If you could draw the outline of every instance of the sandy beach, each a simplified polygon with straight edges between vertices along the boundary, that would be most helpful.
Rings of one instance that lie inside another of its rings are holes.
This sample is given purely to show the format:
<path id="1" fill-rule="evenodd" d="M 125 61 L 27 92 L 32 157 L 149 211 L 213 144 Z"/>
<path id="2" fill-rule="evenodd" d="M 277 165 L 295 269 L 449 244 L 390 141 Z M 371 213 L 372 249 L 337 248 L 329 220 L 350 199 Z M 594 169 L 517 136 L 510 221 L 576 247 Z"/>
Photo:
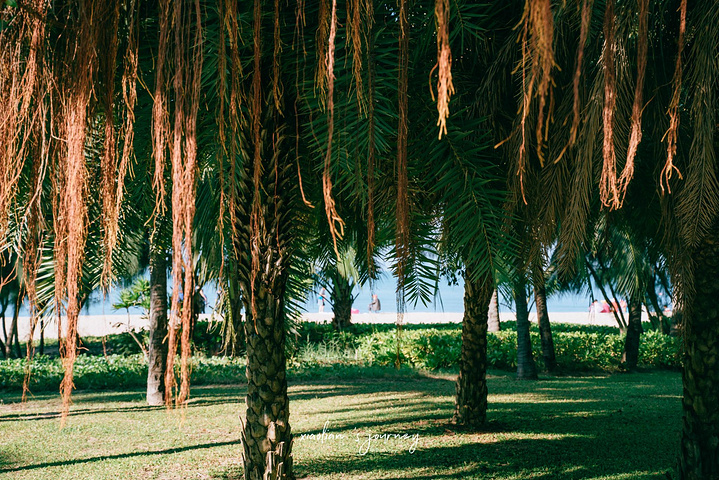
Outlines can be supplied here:
<path id="1" fill-rule="evenodd" d="M 129 329 L 140 330 L 148 327 L 148 321 L 140 315 L 84 315 L 79 317 L 78 326 L 80 336 L 102 336 L 107 334 L 127 332 Z M 613 315 L 608 313 L 589 314 L 588 312 L 550 312 L 550 321 L 554 323 L 573 323 L 577 324 L 615 326 L 617 325 Z M 460 323 L 462 319 L 462 312 L 447 313 L 443 312 L 411 312 L 404 315 L 403 322 L 407 324 L 452 323 Z M 352 315 L 352 323 L 374 324 L 393 323 L 397 321 L 397 313 L 361 313 Z M 305 313 L 302 318 L 307 321 L 320 322 L 331 322 L 333 315 L 331 311 L 323 313 Z M 22 340 L 26 340 L 29 333 L 29 317 L 19 317 L 19 333 Z M 57 322 L 53 320 L 45 324 L 45 338 L 57 338 L 58 334 Z M 500 312 L 501 321 L 510 321 L 515 320 L 515 314 L 511 312 Z M 212 320 L 212 314 L 202 314 L 200 320 Z M 536 322 L 536 314 L 530 312 L 530 322 Z M 6 329 L 10 327 L 11 318 L 7 318 L 6 323 Z M 648 321 L 647 314 L 643 312 L 643 321 Z M 38 331 L 34 336 L 39 337 Z"/>

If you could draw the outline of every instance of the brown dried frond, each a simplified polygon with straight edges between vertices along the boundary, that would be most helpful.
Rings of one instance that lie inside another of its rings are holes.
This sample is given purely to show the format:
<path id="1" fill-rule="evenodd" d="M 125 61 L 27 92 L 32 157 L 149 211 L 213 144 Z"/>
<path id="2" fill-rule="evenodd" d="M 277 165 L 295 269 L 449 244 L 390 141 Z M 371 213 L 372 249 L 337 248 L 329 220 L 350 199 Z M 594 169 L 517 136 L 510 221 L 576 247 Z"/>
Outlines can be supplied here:
<path id="1" fill-rule="evenodd" d="M 353 76 L 355 83 L 355 87 L 359 112 L 362 114 L 366 112 L 365 95 L 362 76 L 363 63 L 362 60 L 363 53 L 362 40 L 362 25 L 361 0 L 349 0 L 348 5 L 351 11 L 351 19 L 348 23 L 348 36 L 351 37 L 352 43 L 353 67 Z"/>
<path id="2" fill-rule="evenodd" d="M 38 320 L 38 301 L 36 280 L 40 264 L 43 238 L 41 230 L 41 213 L 39 199 L 39 195 L 33 195 L 27 207 L 27 238 L 22 252 L 24 277 L 23 283 L 29 303 L 30 317 L 30 327 L 26 347 L 26 360 L 22 391 L 22 403 L 26 403 L 32 369 L 32 360 L 34 356 L 34 335 Z M 44 138 L 44 121 L 41 121 L 34 136 L 41 141 L 36 142 L 33 149 L 33 167 L 31 184 L 36 190 L 41 189 L 44 180 L 46 160 L 44 156 L 46 152 Z M 46 120 L 44 107 L 40 106 L 41 119 Z"/>
<path id="3" fill-rule="evenodd" d="M 153 181 L 153 186 L 156 196 L 154 217 L 165 212 L 165 198 L 166 192 L 164 175 L 166 150 L 168 146 L 170 133 L 167 92 L 168 84 L 166 77 L 166 64 L 168 57 L 168 47 L 170 32 L 170 0 L 159 0 L 159 36 L 156 68 L 155 89 L 153 101 L 152 129 L 153 145 L 153 153 L 155 160 L 155 167 Z"/>
<path id="4" fill-rule="evenodd" d="M 36 128 L 40 118 L 37 114 L 37 108 L 42 100 L 41 85 L 44 46 L 45 24 L 42 18 L 45 14 L 48 5 L 44 1 L 38 0 L 30 6 L 35 15 L 31 15 L 26 9 L 19 10 L 0 32 L 0 42 L 3 46 L 0 52 L 0 238 L 6 239 L 10 211 L 18 190 L 18 184 L 26 159 L 37 142 Z"/>
<path id="5" fill-rule="evenodd" d="M 118 186 L 116 182 L 117 176 L 116 134 L 114 122 L 114 92 L 117 49 L 118 49 L 117 40 L 120 12 L 120 2 L 115 2 L 111 12 L 106 17 L 109 24 L 104 26 L 109 30 L 109 40 L 103 49 L 104 57 L 100 59 L 104 72 L 105 94 L 103 98 L 105 132 L 104 145 L 104 150 L 101 162 L 102 182 L 102 216 L 104 231 L 104 260 L 101 278 L 101 288 L 108 290 L 112 279 L 112 255 L 117 240 L 119 211 L 117 203 Z"/>
<path id="6" fill-rule="evenodd" d="M 409 24 L 407 16 L 407 0 L 400 0 L 399 23 L 400 30 L 399 35 L 398 113 L 397 156 L 396 172 L 397 178 L 396 231 L 396 246 L 398 262 L 397 268 L 398 282 L 398 300 L 402 303 L 399 292 L 404 293 L 405 271 L 409 255 L 409 210 L 408 187 L 408 91 L 409 47 Z M 398 311 L 402 310 L 401 305 L 398 305 Z"/>
<path id="7" fill-rule="evenodd" d="M 282 44 L 280 32 L 280 21 L 279 0 L 274 0 L 274 28 L 273 37 L 274 43 L 273 60 L 272 90 L 275 109 L 282 116 L 282 104 L 281 100 L 283 95 L 283 89 L 280 72 L 280 59 L 279 59 L 282 49 Z"/>
<path id="8" fill-rule="evenodd" d="M 616 48 L 615 31 L 614 0 L 608 0 L 606 4 L 604 27 L 605 44 L 602 59 L 604 79 L 603 132 L 603 167 L 600 182 L 600 198 L 603 205 L 612 209 L 619 208 L 621 205 L 616 173 L 616 156 L 614 142 L 614 118 L 616 103 L 616 76 L 615 53 Z"/>
<path id="9" fill-rule="evenodd" d="M 518 164 L 517 171 L 522 199 L 525 205 L 527 204 L 523 182 L 526 168 L 527 154 L 526 149 L 527 145 L 526 130 L 526 124 L 529 114 L 529 109 L 533 93 L 532 86 L 532 81 L 527 81 L 527 75 L 528 45 L 527 34 L 528 36 L 528 22 L 525 22 L 522 36 L 520 40 L 521 44 L 522 58 L 521 62 L 522 82 L 522 90 L 523 88 L 521 115 L 519 128 L 521 137 L 517 160 Z M 495 146 L 497 148 L 509 139 L 509 137 Z"/>
<path id="10" fill-rule="evenodd" d="M 190 88 L 189 110 L 186 116 L 185 135 L 185 166 L 183 190 L 185 211 L 184 218 L 184 231 L 185 267 L 184 290 L 185 288 L 182 321 L 181 360 L 181 384 L 177 404 L 184 404 L 189 397 L 189 358 L 191 353 L 190 339 L 194 290 L 194 260 L 192 248 L 192 224 L 195 214 L 196 178 L 198 169 L 197 158 L 197 119 L 199 107 L 201 87 L 201 77 L 203 61 L 203 45 L 202 14 L 199 0 L 195 0 L 195 33 L 190 54 L 192 61 L 192 70 L 188 77 Z M 191 17 L 188 13 L 188 30 L 191 24 Z"/>
<path id="11" fill-rule="evenodd" d="M 192 245 L 192 224 L 195 212 L 195 198 L 197 169 L 197 126 L 203 58 L 203 35 L 199 0 L 195 0 L 192 4 L 174 3 L 172 25 L 174 36 L 174 117 L 173 142 L 171 150 L 172 168 L 172 209 L 173 232 L 172 242 L 173 254 L 173 290 L 168 340 L 165 404 L 171 406 L 176 385 L 174 374 L 174 361 L 179 340 L 181 345 L 180 386 L 175 402 L 177 406 L 183 405 L 189 397 L 189 376 L 190 334 L 192 318 L 192 301 L 194 290 L 194 265 Z M 183 296 L 180 306 L 180 291 Z"/>
<path id="12" fill-rule="evenodd" d="M 641 126 L 641 120 L 643 108 L 643 90 L 647 61 L 648 39 L 648 6 L 649 0 L 639 0 L 639 17 L 638 40 L 637 69 L 637 75 L 631 120 L 631 129 L 628 147 L 627 158 L 624 168 L 618 182 L 618 188 L 620 197 L 619 202 L 620 207 L 623 202 L 629 182 L 632 178 L 634 173 L 634 159 L 636 155 L 638 147 L 642 137 Z"/>
<path id="13" fill-rule="evenodd" d="M 218 98 L 219 98 L 217 115 L 218 135 L 218 141 L 216 158 L 218 162 L 219 206 L 217 229 L 219 236 L 219 241 L 220 245 L 224 245 L 225 188 L 226 183 L 225 178 L 224 158 L 228 155 L 226 131 L 226 117 L 225 110 L 227 94 L 227 71 L 226 48 L 226 30 L 233 13 L 228 0 L 219 0 L 219 16 L 221 20 L 218 33 L 219 35 L 217 62 L 218 88 Z M 225 256 L 221 254 L 221 261 L 219 278 L 223 277 L 224 270 Z"/>
<path id="14" fill-rule="evenodd" d="M 375 136 L 375 119 L 374 96 L 375 92 L 374 79 L 374 64 L 369 54 L 374 44 L 370 41 L 368 45 L 368 148 L 367 171 L 368 207 L 367 228 L 367 260 L 370 270 L 371 277 L 374 275 L 374 265 L 373 256 L 375 244 L 375 222 L 374 205 L 375 157 L 376 153 Z"/>
<path id="15" fill-rule="evenodd" d="M 252 101 L 251 105 L 253 150 L 253 194 L 250 218 L 250 241 L 251 257 L 250 280 L 251 299 L 250 300 L 251 312 L 256 331 L 257 304 L 255 288 L 256 280 L 260 270 L 260 242 L 264 232 L 264 223 L 261 209 L 260 182 L 262 173 L 261 140 L 262 91 L 261 78 L 261 55 L 262 51 L 261 38 L 262 17 L 261 0 L 254 0 L 253 55 Z"/>
<path id="16" fill-rule="evenodd" d="M 65 187 L 60 205 L 62 221 L 65 225 L 62 232 L 66 234 L 66 269 L 67 321 L 63 364 L 65 373 L 61 385 L 63 401 L 61 421 L 63 427 L 69 412 L 70 398 L 73 387 L 73 366 L 76 355 L 77 324 L 80 307 L 80 287 L 87 229 L 87 207 L 85 200 L 87 193 L 87 172 L 85 162 L 85 142 L 87 137 L 88 115 L 98 62 L 97 54 L 100 36 L 105 33 L 97 19 L 101 17 L 103 2 L 96 0 L 88 5 L 73 6 L 78 13 L 77 26 L 66 54 L 64 82 L 61 94 L 64 98 L 62 111 L 65 137 L 65 149 L 61 154 L 65 159 L 63 166 Z"/>
<path id="17" fill-rule="evenodd" d="M 338 214 L 332 194 L 331 165 L 334 124 L 334 80 L 335 44 L 337 25 L 337 0 L 332 0 L 331 18 L 329 40 L 326 63 L 327 65 L 327 105 L 328 127 L 328 143 L 325 157 L 323 174 L 322 179 L 324 203 L 330 231 L 333 241 L 334 250 L 338 258 L 340 257 L 339 251 L 337 245 L 337 240 L 342 238 L 344 234 L 344 222 Z"/>
<path id="18" fill-rule="evenodd" d="M 685 41 L 687 0 L 682 0 L 680 4 L 680 17 L 678 41 L 678 49 L 673 78 L 673 92 L 668 111 L 670 123 L 669 127 L 664 136 L 667 142 L 667 160 L 660 174 L 660 185 L 662 193 L 665 193 L 665 188 L 668 193 L 671 193 L 670 181 L 675 171 L 681 180 L 682 174 L 674 164 L 674 158 L 676 154 L 679 123 L 679 106 L 681 93 L 682 77 L 682 60 L 681 58 Z"/>
<path id="19" fill-rule="evenodd" d="M 545 123 L 551 116 L 551 112 L 545 113 L 546 102 L 552 80 L 552 70 L 556 65 L 554 54 L 554 24 L 551 0 L 526 0 L 522 21 L 522 36 L 521 40 L 523 51 L 522 68 L 524 77 L 526 66 L 527 58 L 531 58 L 532 68 L 529 82 L 523 79 L 524 94 L 522 120 L 522 130 L 524 129 L 530 103 L 536 89 L 536 95 L 539 99 L 536 132 L 537 143 L 536 148 L 540 164 L 544 164 L 543 144 L 546 138 Z M 520 157 L 525 155 L 526 144 L 523 131 L 522 133 L 523 139 L 520 149 Z"/>
<path id="20" fill-rule="evenodd" d="M 579 89 L 584 55 L 584 51 L 589 31 L 592 10 L 593 4 L 593 0 L 582 0 L 580 31 L 579 43 L 577 49 L 577 58 L 573 82 L 573 119 L 571 127 L 568 147 L 573 146 L 576 140 L 580 119 L 580 93 Z M 558 160 L 562 155 L 561 153 Z"/>
<path id="21" fill-rule="evenodd" d="M 138 54 L 138 12 L 136 0 L 131 0 L 129 4 L 129 20 L 128 43 L 124 58 L 124 65 L 122 79 L 122 88 L 125 118 L 121 133 L 123 140 L 122 151 L 117 170 L 115 201 L 112 220 L 116 230 L 119 218 L 119 214 L 124 196 L 124 183 L 129 168 L 131 156 L 133 155 L 135 114 L 134 110 L 137 100 Z"/>
<path id="22" fill-rule="evenodd" d="M 315 88 L 320 90 L 320 98 L 323 99 L 326 89 L 328 81 L 327 60 L 328 51 L 327 51 L 329 43 L 331 11 L 329 0 L 319 0 L 319 15 L 318 28 L 316 36 L 317 54 L 317 68 L 315 76 Z"/>
<path id="23" fill-rule="evenodd" d="M 441 139 L 443 133 L 447 134 L 446 121 L 449 115 L 449 101 L 451 96 L 455 91 L 452 80 L 452 75 L 451 71 L 452 61 L 451 51 L 449 43 L 449 29 L 450 9 L 449 0 L 436 0 L 435 5 L 435 13 L 437 25 L 437 63 L 439 68 L 437 88 L 437 97 L 438 121 L 439 131 L 438 138 Z"/>
<path id="24" fill-rule="evenodd" d="M 237 168 L 237 158 L 239 154 L 239 147 L 240 125 L 243 120 L 241 80 L 243 76 L 242 64 L 239 52 L 239 26 L 237 20 L 238 0 L 226 0 L 228 3 L 225 14 L 230 52 L 230 79 L 229 102 L 230 133 L 229 150 L 230 178 L 235 180 Z M 236 227 L 237 229 L 236 215 L 238 198 L 236 181 L 229 181 L 229 201 L 228 205 L 231 229 L 235 238 L 237 236 Z"/>

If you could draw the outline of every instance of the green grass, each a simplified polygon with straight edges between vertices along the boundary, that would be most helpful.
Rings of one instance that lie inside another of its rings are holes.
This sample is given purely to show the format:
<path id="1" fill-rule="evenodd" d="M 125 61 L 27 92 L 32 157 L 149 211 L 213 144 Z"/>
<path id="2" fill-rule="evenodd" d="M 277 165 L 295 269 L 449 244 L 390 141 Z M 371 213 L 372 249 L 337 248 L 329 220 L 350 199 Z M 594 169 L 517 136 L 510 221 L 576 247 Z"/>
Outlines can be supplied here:
<path id="1" fill-rule="evenodd" d="M 546 377 L 537 382 L 521 382 L 499 371 L 489 377 L 490 401 L 487 429 L 478 433 L 459 431 L 448 424 L 453 408 L 454 381 L 452 375 L 416 376 L 387 369 L 384 378 L 323 378 L 293 382 L 290 387 L 292 428 L 295 434 L 294 452 L 297 477 L 316 480 L 353 479 L 630 479 L 665 478 L 675 465 L 681 419 L 681 375 L 664 371 L 606 376 Z M 242 386 L 194 386 L 190 403 L 183 414 L 145 406 L 141 389 L 125 392 L 76 392 L 67 428 L 59 430 L 58 410 L 60 402 L 57 394 L 38 395 L 22 406 L 16 394 L 0 393 L 0 478 L 44 480 L 79 479 L 241 479 L 239 414 L 244 411 Z M 410 438 L 372 441 L 368 453 L 361 455 L 368 435 L 405 434 Z M 323 425 L 327 424 L 327 435 L 322 442 Z M 416 451 L 410 451 L 416 435 Z"/>

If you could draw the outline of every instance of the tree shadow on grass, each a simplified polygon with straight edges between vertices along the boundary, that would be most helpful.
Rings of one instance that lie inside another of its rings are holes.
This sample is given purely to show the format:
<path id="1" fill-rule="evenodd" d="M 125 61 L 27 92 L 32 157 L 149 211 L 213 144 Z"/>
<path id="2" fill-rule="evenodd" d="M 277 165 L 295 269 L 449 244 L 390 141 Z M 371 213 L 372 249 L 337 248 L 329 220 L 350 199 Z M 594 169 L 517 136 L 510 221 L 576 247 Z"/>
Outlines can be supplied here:
<path id="1" fill-rule="evenodd" d="M 86 415 L 131 412 L 163 411 L 167 408 L 163 406 L 136 405 L 138 406 L 115 407 L 111 408 L 85 409 L 71 409 L 68 415 L 69 417 Z M 62 412 L 56 411 L 51 412 L 29 413 L 24 413 L 0 415 L 0 422 L 45 420 L 57 418 L 60 418 Z M 186 406 L 190 408 L 237 403 L 223 400 L 199 400 L 189 402 Z"/>
<path id="2" fill-rule="evenodd" d="M 124 454 L 104 455 L 95 457 L 40 463 L 20 466 L 9 468 L 0 468 L 0 474 L 4 473 L 24 471 L 53 467 L 73 465 L 77 464 L 112 460 L 117 459 L 155 455 L 166 455 L 178 453 L 191 450 L 208 449 L 224 446 L 241 444 L 241 440 L 237 439 L 229 441 L 191 445 L 160 450 L 122 453 Z"/>
<path id="3" fill-rule="evenodd" d="M 71 408 L 69 416 L 126 412 L 163 411 L 166 406 L 152 406 L 142 403 L 146 397 L 144 391 L 134 391 L 132 392 L 78 392 L 73 399 L 75 405 L 106 403 L 135 403 L 135 405 L 127 405 L 102 408 Z M 191 396 L 186 406 L 191 408 L 230 404 L 244 404 L 244 390 L 236 387 L 194 387 L 191 392 Z M 60 412 L 55 410 L 47 412 L 22 413 L 0 414 L 0 422 L 46 420 L 60 417 Z M 58 396 L 43 395 L 31 398 L 30 402 L 48 400 L 59 400 Z"/>
<path id="4" fill-rule="evenodd" d="M 468 443 L 460 445 L 435 446 L 409 453 L 406 448 L 390 454 L 369 451 L 366 455 L 355 454 L 344 457 L 333 456 L 317 458 L 306 464 L 295 461 L 297 478 L 303 477 L 353 475 L 363 478 L 378 478 L 395 480 L 411 478 L 419 480 L 442 479 L 480 479 L 522 476 L 545 480 L 556 479 L 587 479 L 602 476 L 616 475 L 634 479 L 664 478 L 669 469 L 647 463 L 636 465 L 618 458 L 613 463 L 588 457 L 596 446 L 597 438 L 592 436 L 577 438 L 505 440 L 497 443 Z"/>

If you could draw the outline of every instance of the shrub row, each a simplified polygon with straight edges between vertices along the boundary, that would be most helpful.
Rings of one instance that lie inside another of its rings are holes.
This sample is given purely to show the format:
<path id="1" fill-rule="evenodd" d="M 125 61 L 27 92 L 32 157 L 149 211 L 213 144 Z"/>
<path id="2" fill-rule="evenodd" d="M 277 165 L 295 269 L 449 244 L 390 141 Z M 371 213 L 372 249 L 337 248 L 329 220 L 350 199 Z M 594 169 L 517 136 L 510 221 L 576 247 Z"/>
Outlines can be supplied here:
<path id="1" fill-rule="evenodd" d="M 77 389 L 91 389 L 96 390 L 141 387 L 146 385 L 148 367 L 143 355 L 115 355 L 101 356 L 81 355 L 77 357 L 74 368 L 74 384 Z M 195 357 L 191 359 L 192 379 L 193 384 L 222 384 L 245 383 L 245 359 L 234 359 L 226 357 Z M 36 356 L 31 364 L 30 389 L 36 391 L 54 390 L 58 389 L 63 376 L 63 368 L 60 359 L 46 356 Z M 17 390 L 22 388 L 27 362 L 25 358 L 0 361 L 0 389 Z"/>
<path id="2" fill-rule="evenodd" d="M 288 377 L 309 378 L 320 376 L 387 376 L 386 368 L 396 364 L 398 352 L 402 365 L 426 370 L 457 369 L 461 350 L 461 332 L 458 324 L 402 329 L 399 342 L 393 325 L 373 326 L 355 326 L 344 332 L 334 332 L 329 325 L 303 324 L 288 348 Z M 597 371 L 613 372 L 620 369 L 624 337 L 611 327 L 565 326 L 558 324 L 553 326 L 553 336 L 558 367 L 566 372 Z M 75 384 L 77 389 L 112 389 L 142 387 L 146 383 L 147 367 L 143 354 L 127 353 L 123 355 L 79 355 L 75 365 Z M 192 360 L 192 381 L 195 385 L 244 383 L 245 359 L 197 355 Z M 679 369 L 681 340 L 655 332 L 647 332 L 641 336 L 639 366 Z M 508 321 L 501 332 L 488 334 L 488 368 L 516 369 L 516 332 L 508 329 Z M 38 355 L 32 363 L 31 391 L 57 390 L 64 372 L 59 359 Z M 0 389 L 19 390 L 22 386 L 26 363 L 25 359 L 0 360 Z M 531 332 L 535 360 L 543 368 L 539 335 L 534 325 Z M 131 345 L 124 336 L 112 340 L 116 346 Z"/>
<path id="3" fill-rule="evenodd" d="M 590 333 L 579 331 L 565 331 L 558 329 L 553 334 L 557 366 L 566 371 L 615 371 L 620 368 L 625 336 L 618 333 Z M 461 351 L 461 331 L 427 329 L 403 331 L 400 336 L 399 349 L 401 361 L 417 368 L 432 370 L 457 367 Z M 680 368 L 680 339 L 652 331 L 641 335 L 639 367 Z M 384 365 L 395 364 L 397 357 L 397 336 L 395 332 L 377 332 L 360 338 L 356 356 L 369 364 Z M 488 334 L 487 360 L 489 368 L 506 369 L 516 369 L 516 331 L 504 331 Z M 543 365 L 539 334 L 536 330 L 531 332 L 534 358 L 541 368 Z"/>

